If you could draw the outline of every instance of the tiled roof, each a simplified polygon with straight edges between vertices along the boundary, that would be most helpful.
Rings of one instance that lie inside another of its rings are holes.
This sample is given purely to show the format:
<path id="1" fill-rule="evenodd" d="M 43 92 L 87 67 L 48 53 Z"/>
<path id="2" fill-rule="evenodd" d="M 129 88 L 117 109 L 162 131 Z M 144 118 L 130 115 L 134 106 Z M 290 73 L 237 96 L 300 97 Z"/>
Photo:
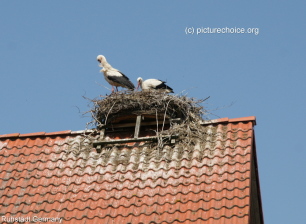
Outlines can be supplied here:
<path id="1" fill-rule="evenodd" d="M 253 128 L 255 124 L 255 116 L 236 119 L 219 119 L 202 124 L 207 128 L 206 145 L 196 145 L 190 148 L 167 146 L 160 150 L 152 150 L 143 142 L 128 143 L 123 146 L 104 147 L 101 153 L 97 153 L 92 144 L 97 138 L 94 133 L 65 131 L 50 133 L 15 134 L 0 135 L 0 216 L 19 218 L 33 217 L 52 218 L 63 218 L 62 223 L 196 223 L 231 223 L 240 224 L 251 223 L 252 204 L 251 197 L 253 191 L 251 180 L 255 180 L 258 185 L 254 185 L 256 189 L 255 199 L 261 213 L 260 194 L 257 178 L 257 171 L 251 170 L 257 168 Z"/>

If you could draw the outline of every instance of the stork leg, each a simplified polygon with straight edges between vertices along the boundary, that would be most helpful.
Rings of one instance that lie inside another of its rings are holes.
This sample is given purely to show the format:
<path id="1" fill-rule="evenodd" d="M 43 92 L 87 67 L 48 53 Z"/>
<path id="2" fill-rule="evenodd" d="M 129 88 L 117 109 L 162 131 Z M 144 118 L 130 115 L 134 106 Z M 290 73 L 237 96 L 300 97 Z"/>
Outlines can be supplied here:
<path id="1" fill-rule="evenodd" d="M 116 89 L 118 93 L 118 89 L 116 85 Z"/>
<path id="2" fill-rule="evenodd" d="M 114 91 L 114 86 L 112 86 L 112 94 Z"/>

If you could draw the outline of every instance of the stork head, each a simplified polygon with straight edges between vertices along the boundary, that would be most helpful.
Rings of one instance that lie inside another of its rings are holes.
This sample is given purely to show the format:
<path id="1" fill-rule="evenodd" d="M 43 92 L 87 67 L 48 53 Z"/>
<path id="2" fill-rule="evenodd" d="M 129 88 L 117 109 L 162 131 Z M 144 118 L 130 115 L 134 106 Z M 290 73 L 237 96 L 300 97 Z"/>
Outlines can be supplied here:
<path id="1" fill-rule="evenodd" d="M 98 55 L 97 57 L 97 61 L 100 63 L 102 63 L 102 61 L 105 61 L 105 57 L 102 55 Z"/>
<path id="2" fill-rule="evenodd" d="M 138 85 L 137 86 L 137 91 L 138 89 L 141 85 L 143 80 L 140 76 L 137 80 Z"/>

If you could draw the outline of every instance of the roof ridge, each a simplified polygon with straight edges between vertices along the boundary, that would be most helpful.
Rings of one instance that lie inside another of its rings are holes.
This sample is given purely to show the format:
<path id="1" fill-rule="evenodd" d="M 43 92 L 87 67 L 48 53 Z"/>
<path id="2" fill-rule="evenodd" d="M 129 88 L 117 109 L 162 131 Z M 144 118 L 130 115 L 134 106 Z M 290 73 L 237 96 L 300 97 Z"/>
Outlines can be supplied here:
<path id="1" fill-rule="evenodd" d="M 94 130 L 88 129 L 89 130 L 84 130 L 74 131 L 68 130 L 53 132 L 39 132 L 20 134 L 22 133 L 16 133 L 4 134 L 0 135 L 0 139 L 3 138 L 16 138 L 20 137 L 24 138 L 25 137 L 44 136 L 64 135 L 70 135 L 68 134 L 75 135 L 85 133 L 90 133 L 94 132 Z M 206 120 L 200 123 L 203 125 L 219 123 L 233 123 L 247 121 L 252 121 L 256 126 L 256 117 L 254 116 L 249 116 L 247 117 L 233 118 L 229 118 L 227 117 L 209 120 Z"/>
<path id="2" fill-rule="evenodd" d="M 23 138 L 27 137 L 44 136 L 49 136 L 66 135 L 76 135 L 84 133 L 86 134 L 88 133 L 92 133 L 95 131 L 90 129 L 86 130 L 86 129 L 84 130 L 74 131 L 68 130 L 53 132 L 43 132 L 25 133 L 26 134 L 16 133 L 6 134 L 0 135 L 0 139 L 7 138 Z"/>
<path id="3" fill-rule="evenodd" d="M 255 126 L 256 124 L 256 117 L 254 116 L 247 116 L 249 117 L 232 118 L 225 117 L 223 118 L 214 119 L 210 120 L 206 120 L 200 123 L 203 125 L 213 124 L 220 123 L 234 123 L 239 122 L 252 121 Z"/>

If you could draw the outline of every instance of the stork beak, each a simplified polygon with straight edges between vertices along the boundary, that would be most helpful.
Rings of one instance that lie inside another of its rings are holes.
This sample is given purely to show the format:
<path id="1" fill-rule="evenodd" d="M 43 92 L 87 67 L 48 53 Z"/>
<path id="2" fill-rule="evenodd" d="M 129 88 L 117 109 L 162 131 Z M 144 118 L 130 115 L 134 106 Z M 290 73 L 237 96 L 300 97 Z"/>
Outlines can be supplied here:
<path id="1" fill-rule="evenodd" d="M 139 81 L 136 89 L 137 90 L 138 90 L 140 86 L 140 85 Z"/>

